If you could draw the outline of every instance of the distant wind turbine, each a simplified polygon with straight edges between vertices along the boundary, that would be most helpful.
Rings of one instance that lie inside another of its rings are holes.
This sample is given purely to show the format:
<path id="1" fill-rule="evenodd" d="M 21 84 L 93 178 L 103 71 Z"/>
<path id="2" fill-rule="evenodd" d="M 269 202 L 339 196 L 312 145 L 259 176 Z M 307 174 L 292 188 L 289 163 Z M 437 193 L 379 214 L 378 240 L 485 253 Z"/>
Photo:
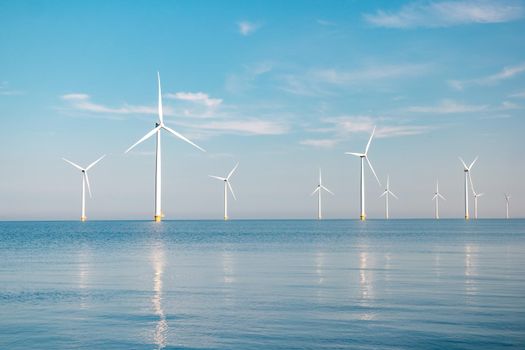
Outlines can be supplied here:
<path id="1" fill-rule="evenodd" d="M 469 173 L 469 177 L 472 193 L 473 193 L 474 201 L 474 218 L 477 219 L 478 219 L 478 198 L 484 195 L 484 193 L 477 193 L 474 188 L 473 181 L 472 183 L 472 178 Z"/>
<path id="2" fill-rule="evenodd" d="M 509 204 L 511 196 L 510 194 L 503 194 L 505 195 L 506 205 L 506 219 L 509 219 L 510 218 L 509 213 Z"/>
<path id="3" fill-rule="evenodd" d="M 335 194 L 327 188 L 322 184 L 322 178 L 321 169 L 319 169 L 319 183 L 317 187 L 311 194 L 312 197 L 315 193 L 318 193 L 318 220 L 322 220 L 322 213 L 321 196 L 322 190 L 324 190 L 333 195 Z"/>
<path id="4" fill-rule="evenodd" d="M 90 198 L 92 197 L 92 193 L 90 188 L 90 184 L 87 172 L 90 169 L 101 160 L 106 156 L 104 155 L 89 165 L 85 168 L 82 167 L 64 158 L 62 158 L 62 159 L 76 168 L 82 172 L 82 197 L 81 202 L 82 200 L 81 207 L 81 221 L 85 221 L 87 220 L 85 208 L 85 189 L 87 184 L 87 186 Z"/>
<path id="5" fill-rule="evenodd" d="M 375 126 L 367 144 L 364 153 L 345 152 L 345 154 L 353 155 L 361 158 L 361 167 L 360 190 L 360 220 L 366 220 L 365 205 L 365 195 L 364 172 L 364 160 L 366 159 L 367 162 L 379 185 L 381 185 L 380 181 L 375 172 L 369 159 L 367 155 L 373 137 L 376 129 Z"/>
<path id="6" fill-rule="evenodd" d="M 211 175 L 209 175 L 209 177 L 217 179 L 224 182 L 224 220 L 228 220 L 228 187 L 234 199 L 236 200 L 236 197 L 230 183 L 230 178 L 238 167 L 239 163 L 238 162 L 235 166 L 225 178 Z"/>
<path id="7" fill-rule="evenodd" d="M 470 175 L 470 171 L 478 158 L 477 156 L 472 163 L 468 166 L 466 164 L 460 156 L 459 159 L 461 162 L 464 168 L 464 193 L 465 213 L 465 219 L 468 220 L 469 218 L 469 208 L 468 197 L 469 199 L 468 192 L 468 187 Z"/>
<path id="8" fill-rule="evenodd" d="M 163 215 L 161 207 L 161 130 L 163 129 L 180 139 L 188 143 L 204 152 L 206 151 L 176 131 L 166 126 L 163 119 L 162 97 L 161 88 L 160 75 L 158 72 L 158 113 L 159 121 L 155 123 L 155 127 L 143 137 L 125 151 L 127 153 L 139 144 L 156 134 L 156 158 L 155 181 L 155 209 L 154 220 L 157 222 L 161 221 Z"/>
<path id="9" fill-rule="evenodd" d="M 439 184 L 437 180 L 436 183 L 436 192 L 435 192 L 433 197 L 432 200 L 435 200 L 435 218 L 437 219 L 441 218 L 439 216 L 439 198 L 446 200 L 444 196 L 440 194 L 439 189 Z"/>
<path id="10" fill-rule="evenodd" d="M 389 176 L 387 176 L 386 188 L 382 194 L 381 193 L 380 198 L 384 196 L 385 196 L 385 203 L 386 207 L 385 218 L 388 219 L 389 219 L 389 195 L 391 195 L 395 198 L 398 199 L 398 197 L 390 190 L 389 183 Z"/>

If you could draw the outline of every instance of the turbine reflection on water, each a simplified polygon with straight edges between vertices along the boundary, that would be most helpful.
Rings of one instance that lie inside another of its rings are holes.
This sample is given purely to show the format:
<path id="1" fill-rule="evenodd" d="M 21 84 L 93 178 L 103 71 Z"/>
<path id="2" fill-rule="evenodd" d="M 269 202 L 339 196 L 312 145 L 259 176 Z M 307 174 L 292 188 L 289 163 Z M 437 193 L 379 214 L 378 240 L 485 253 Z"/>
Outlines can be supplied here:
<path id="1" fill-rule="evenodd" d="M 151 300 L 155 314 L 160 318 L 157 322 L 154 333 L 154 342 L 157 346 L 158 349 L 162 349 L 166 347 L 167 343 L 167 339 L 168 325 L 162 304 L 163 298 L 163 275 L 165 263 L 165 259 L 164 248 L 160 242 L 153 246 L 152 257 L 152 262 L 154 270 L 153 287 L 154 294 Z"/>

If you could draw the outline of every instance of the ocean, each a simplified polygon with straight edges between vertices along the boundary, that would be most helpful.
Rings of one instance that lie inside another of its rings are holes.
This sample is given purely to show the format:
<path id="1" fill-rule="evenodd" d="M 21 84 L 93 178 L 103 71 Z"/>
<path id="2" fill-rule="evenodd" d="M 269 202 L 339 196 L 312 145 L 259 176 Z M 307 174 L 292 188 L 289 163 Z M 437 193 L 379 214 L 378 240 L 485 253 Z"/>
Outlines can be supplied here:
<path id="1" fill-rule="evenodd" d="M 137 221 L 45 222 L 0 222 L 0 349 L 443 349 L 525 349 L 525 220 L 443 220 L 325 220 L 165 221 L 161 223 Z"/>

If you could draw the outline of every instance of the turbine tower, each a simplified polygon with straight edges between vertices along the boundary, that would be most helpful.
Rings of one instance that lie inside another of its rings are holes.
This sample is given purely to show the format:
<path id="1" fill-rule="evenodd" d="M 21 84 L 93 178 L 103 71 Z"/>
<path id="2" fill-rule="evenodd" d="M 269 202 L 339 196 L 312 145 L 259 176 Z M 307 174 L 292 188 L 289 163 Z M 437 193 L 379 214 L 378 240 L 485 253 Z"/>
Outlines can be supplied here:
<path id="1" fill-rule="evenodd" d="M 217 179 L 224 182 L 224 220 L 228 220 L 228 187 L 234 199 L 236 200 L 236 197 L 230 183 L 230 178 L 238 167 L 239 163 L 238 162 L 235 166 L 225 178 L 211 175 L 209 175 L 209 177 Z"/>
<path id="2" fill-rule="evenodd" d="M 87 172 L 90 169 L 101 160 L 106 156 L 104 155 L 89 165 L 85 168 L 82 167 L 64 158 L 61 158 L 65 161 L 81 171 L 82 173 L 82 185 L 81 208 L 81 221 L 86 221 L 87 219 L 85 208 L 85 189 L 87 184 L 87 186 L 90 198 L 92 197 L 89 180 Z"/>
<path id="3" fill-rule="evenodd" d="M 435 200 L 435 219 L 439 219 L 439 198 L 446 200 L 445 197 L 440 194 L 439 189 L 439 184 L 437 180 L 436 185 L 436 192 L 435 192 L 433 197 L 432 200 Z"/>
<path id="4" fill-rule="evenodd" d="M 174 130 L 168 127 L 164 123 L 163 116 L 162 99 L 160 78 L 160 74 L 158 72 L 158 114 L 159 120 L 155 123 L 155 127 L 143 137 L 125 151 L 127 153 L 139 144 L 151 137 L 151 136 L 156 135 L 156 157 L 155 180 L 155 208 L 154 221 L 158 222 L 162 220 L 163 213 L 161 207 L 161 130 L 163 129 L 180 139 L 192 145 L 205 153 L 205 150 Z"/>
<path id="5" fill-rule="evenodd" d="M 468 189 L 468 185 L 470 176 L 470 172 L 472 168 L 476 161 L 477 161 L 478 157 L 476 157 L 472 163 L 468 166 L 466 164 L 460 156 L 459 159 L 461 162 L 464 168 L 464 193 L 465 213 L 465 220 L 469 220 L 469 216 Z"/>
<path id="6" fill-rule="evenodd" d="M 397 199 L 399 198 L 390 190 L 389 183 L 389 176 L 387 175 L 386 189 L 384 191 L 380 196 L 380 198 L 384 196 L 385 196 L 386 209 L 385 216 L 386 219 L 389 219 L 389 195 L 393 195 L 392 196 Z"/>
<path id="7" fill-rule="evenodd" d="M 317 187 L 311 194 L 312 197 L 317 191 L 318 195 L 318 220 L 322 220 L 322 209 L 321 194 L 322 190 L 324 190 L 333 195 L 335 194 L 323 185 L 322 184 L 322 178 L 321 169 L 319 169 L 319 183 Z"/>
<path id="8" fill-rule="evenodd" d="M 478 219 L 478 198 L 484 195 L 484 193 L 478 193 L 475 191 L 471 176 L 469 173 L 469 177 L 472 193 L 473 193 L 474 201 L 474 218 L 477 219 Z"/>
<path id="9" fill-rule="evenodd" d="M 345 152 L 345 154 L 353 155 L 361 158 L 361 167 L 360 190 L 360 220 L 366 220 L 365 203 L 365 195 L 364 172 L 364 160 L 366 159 L 367 162 L 379 185 L 381 185 L 380 181 L 376 174 L 368 157 L 368 151 L 376 128 L 374 127 L 373 131 L 367 144 L 364 153 Z"/>
<path id="10" fill-rule="evenodd" d="M 506 219 L 509 219 L 510 218 L 509 213 L 509 204 L 511 196 L 510 194 L 503 194 L 505 195 L 506 205 Z"/>

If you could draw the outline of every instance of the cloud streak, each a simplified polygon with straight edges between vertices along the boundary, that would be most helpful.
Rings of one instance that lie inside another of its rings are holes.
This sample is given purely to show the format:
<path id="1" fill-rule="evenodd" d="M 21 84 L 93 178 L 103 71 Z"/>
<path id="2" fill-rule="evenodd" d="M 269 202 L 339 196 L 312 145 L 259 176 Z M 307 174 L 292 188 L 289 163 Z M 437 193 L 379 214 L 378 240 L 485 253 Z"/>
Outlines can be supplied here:
<path id="1" fill-rule="evenodd" d="M 220 105 L 223 101 L 222 99 L 214 98 L 210 98 L 209 95 L 201 92 L 191 93 L 193 92 L 178 92 L 174 93 L 168 93 L 163 96 L 169 99 L 174 99 L 192 102 L 204 105 L 208 107 L 215 107 Z"/>
<path id="2" fill-rule="evenodd" d="M 470 85 L 494 85 L 502 81 L 506 80 L 511 79 L 525 72 L 525 62 L 516 65 L 504 67 L 501 71 L 491 75 L 479 78 L 468 80 L 452 80 L 448 82 L 454 89 L 458 90 L 462 90 L 466 87 Z"/>
<path id="3" fill-rule="evenodd" d="M 69 103 L 70 107 L 77 110 L 81 111 L 97 113 L 112 114 L 117 114 L 121 115 L 126 114 L 157 114 L 157 108 L 149 106 L 125 105 L 121 107 L 110 107 L 95 103 L 91 101 L 91 97 L 87 94 L 81 93 L 70 93 L 70 94 L 61 95 L 61 99 Z"/>
<path id="4" fill-rule="evenodd" d="M 485 105 L 470 105 L 464 104 L 450 100 L 443 100 L 438 105 L 428 106 L 411 106 L 406 109 L 407 112 L 415 113 L 436 114 L 457 114 L 478 112 L 487 111 L 489 106 Z"/>
<path id="5" fill-rule="evenodd" d="M 425 27 L 432 28 L 471 24 L 500 23 L 517 20 L 523 17 L 524 11 L 522 4 L 520 2 L 513 0 L 490 1 L 486 0 L 466 0 L 462 1 L 432 1 L 414 2 L 403 6 L 397 11 L 389 11 L 379 10 L 373 14 L 364 14 L 362 18 L 370 24 L 377 27 L 394 28 L 410 28 Z"/>
<path id="6" fill-rule="evenodd" d="M 248 36 L 252 34 L 260 28 L 260 25 L 257 23 L 246 21 L 241 21 L 237 23 L 239 32 L 242 36 Z"/>

